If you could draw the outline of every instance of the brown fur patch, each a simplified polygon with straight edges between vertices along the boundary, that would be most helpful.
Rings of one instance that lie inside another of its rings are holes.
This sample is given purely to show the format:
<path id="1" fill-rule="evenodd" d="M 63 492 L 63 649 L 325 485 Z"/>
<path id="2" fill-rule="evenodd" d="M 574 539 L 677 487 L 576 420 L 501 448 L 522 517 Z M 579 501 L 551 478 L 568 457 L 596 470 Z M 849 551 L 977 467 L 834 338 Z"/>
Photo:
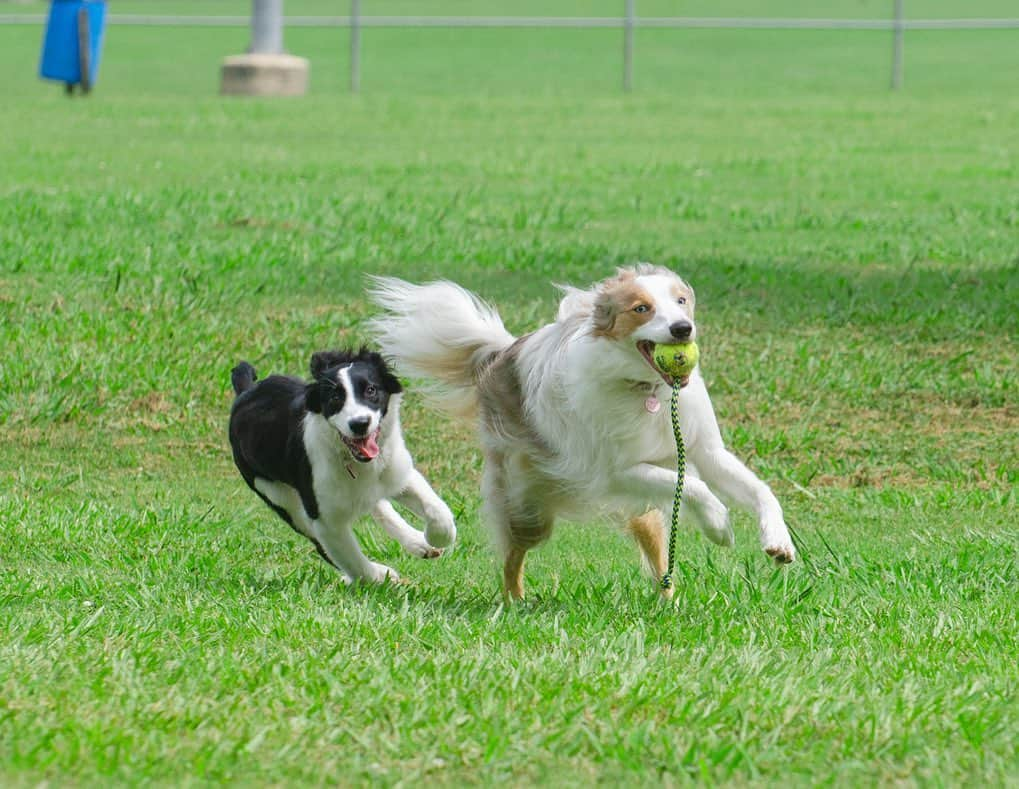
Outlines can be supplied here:
<path id="1" fill-rule="evenodd" d="M 529 422 L 524 412 L 522 387 L 517 361 L 528 335 L 524 335 L 505 350 L 497 355 L 482 372 L 477 383 L 481 418 L 487 431 L 506 438 L 551 451 Z"/>
<path id="2" fill-rule="evenodd" d="M 626 530 L 636 541 L 656 581 L 660 581 L 666 571 L 667 559 L 667 549 L 664 520 L 661 511 L 653 509 L 643 515 L 633 518 L 627 523 Z M 660 590 L 665 597 L 672 598 L 673 589 Z"/>
<path id="3" fill-rule="evenodd" d="M 643 515 L 629 519 L 626 529 L 630 535 L 634 538 L 641 550 L 656 578 L 660 579 L 666 569 L 667 560 L 664 533 L 664 523 L 662 513 L 654 508 Z"/>
<path id="4" fill-rule="evenodd" d="M 634 273 L 625 270 L 616 278 L 605 282 L 600 289 L 595 301 L 594 310 L 594 335 L 618 340 L 630 335 L 654 316 L 654 299 L 645 289 L 636 283 Z M 640 304 L 648 305 L 648 311 L 641 313 L 633 311 Z"/>

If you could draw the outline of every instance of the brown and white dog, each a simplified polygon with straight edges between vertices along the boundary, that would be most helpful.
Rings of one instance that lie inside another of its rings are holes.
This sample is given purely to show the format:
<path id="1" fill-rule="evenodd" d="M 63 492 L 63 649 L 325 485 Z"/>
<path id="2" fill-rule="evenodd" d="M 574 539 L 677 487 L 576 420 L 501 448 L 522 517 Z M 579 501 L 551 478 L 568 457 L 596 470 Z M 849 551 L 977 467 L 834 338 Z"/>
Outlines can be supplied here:
<path id="1" fill-rule="evenodd" d="M 625 522 L 657 579 L 666 565 L 664 514 L 670 513 L 677 479 L 677 452 L 668 406 L 672 381 L 653 365 L 653 346 L 696 338 L 693 290 L 671 270 L 642 263 L 586 290 L 566 288 L 555 321 L 517 339 L 507 332 L 495 310 L 461 287 L 445 280 L 418 286 L 395 278 L 375 278 L 371 296 L 386 312 L 371 324 L 382 349 L 406 375 L 427 379 L 433 401 L 445 411 L 463 418 L 477 418 L 484 457 L 483 494 L 486 517 L 504 561 L 505 594 L 513 598 L 523 597 L 523 565 L 526 551 L 547 539 L 557 517 L 581 520 L 603 515 Z M 680 415 L 687 462 L 681 516 L 690 514 L 711 541 L 728 546 L 735 541 L 725 506 L 711 490 L 756 513 L 763 550 L 781 564 L 796 557 L 780 504 L 767 485 L 725 448 L 703 379 L 696 368 L 680 390 Z"/>

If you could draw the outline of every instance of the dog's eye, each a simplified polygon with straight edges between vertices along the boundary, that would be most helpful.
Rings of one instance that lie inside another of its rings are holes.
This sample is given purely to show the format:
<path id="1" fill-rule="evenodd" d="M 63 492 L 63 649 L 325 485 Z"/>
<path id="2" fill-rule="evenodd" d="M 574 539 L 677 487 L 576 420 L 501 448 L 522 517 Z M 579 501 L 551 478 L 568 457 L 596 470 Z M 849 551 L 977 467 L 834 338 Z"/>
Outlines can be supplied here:
<path id="1" fill-rule="evenodd" d="M 650 307 L 645 304 L 638 304 L 633 310 L 634 312 L 639 313 L 645 313 L 649 311 Z"/>
<path id="2" fill-rule="evenodd" d="M 377 392 L 376 387 L 370 384 L 366 386 L 364 393 L 366 397 L 374 397 Z"/>
<path id="3" fill-rule="evenodd" d="M 686 297 L 680 297 L 676 300 L 678 304 L 683 305 L 687 303 L 687 301 Z"/>

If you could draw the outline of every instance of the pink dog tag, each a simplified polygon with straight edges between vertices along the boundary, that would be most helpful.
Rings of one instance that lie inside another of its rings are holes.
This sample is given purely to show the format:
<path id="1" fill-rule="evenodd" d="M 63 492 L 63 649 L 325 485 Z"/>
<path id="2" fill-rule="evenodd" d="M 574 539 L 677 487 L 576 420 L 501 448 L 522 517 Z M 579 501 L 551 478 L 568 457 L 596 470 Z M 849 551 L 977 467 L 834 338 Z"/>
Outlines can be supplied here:
<path id="1" fill-rule="evenodd" d="M 658 412 L 661 407 L 661 403 L 657 397 L 652 394 L 645 399 L 645 408 L 649 413 L 654 414 Z"/>

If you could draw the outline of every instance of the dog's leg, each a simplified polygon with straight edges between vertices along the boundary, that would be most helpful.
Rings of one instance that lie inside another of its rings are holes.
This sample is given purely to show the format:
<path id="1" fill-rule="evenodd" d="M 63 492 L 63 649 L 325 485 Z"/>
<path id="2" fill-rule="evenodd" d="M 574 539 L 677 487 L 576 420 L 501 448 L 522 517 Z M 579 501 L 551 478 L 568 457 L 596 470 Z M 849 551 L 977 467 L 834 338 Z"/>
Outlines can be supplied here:
<path id="1" fill-rule="evenodd" d="M 289 485 L 260 478 L 255 478 L 252 484 L 254 490 L 292 529 L 312 542 L 320 556 L 331 565 L 341 572 L 345 583 L 352 583 L 352 580 L 346 573 L 329 555 L 315 536 L 311 520 L 308 516 L 297 490 Z"/>
<path id="2" fill-rule="evenodd" d="M 681 516 L 690 514 L 708 539 L 723 546 L 731 546 L 734 542 L 734 536 L 729 522 L 727 509 L 702 480 L 688 473 L 684 476 Z M 629 468 L 614 480 L 613 489 L 619 495 L 644 500 L 668 502 L 662 506 L 664 512 L 671 517 L 671 503 L 674 497 L 678 475 L 676 471 L 652 464 L 642 463 Z"/>
<path id="3" fill-rule="evenodd" d="M 527 548 L 522 546 L 511 546 L 504 559 L 503 578 L 504 594 L 508 602 L 516 600 L 522 600 L 524 596 L 523 579 L 523 568 Z"/>
<path id="4" fill-rule="evenodd" d="M 687 474 L 684 478 L 684 493 L 681 505 L 681 518 L 689 512 L 705 537 L 715 544 L 725 547 L 732 547 L 736 541 L 726 506 L 708 487 L 701 479 Z M 671 504 L 667 513 L 671 520 Z"/>
<path id="5" fill-rule="evenodd" d="M 420 558 L 435 558 L 442 555 L 442 549 L 434 547 L 427 542 L 422 532 L 410 526 L 387 499 L 381 499 L 372 510 L 372 517 L 386 532 L 402 546 L 407 553 Z"/>
<path id="6" fill-rule="evenodd" d="M 437 548 L 443 548 L 453 544 L 456 537 L 456 530 L 453 516 L 447 505 L 434 491 L 426 480 L 416 469 L 412 469 L 405 489 L 394 498 L 402 504 L 409 507 L 426 521 L 424 534 L 428 544 Z"/>
<path id="7" fill-rule="evenodd" d="M 629 520 L 626 529 L 638 544 L 647 568 L 654 579 L 663 597 L 670 600 L 675 592 L 673 588 L 661 589 L 660 582 L 667 569 L 667 543 L 662 512 L 656 508 L 642 515 Z"/>
<path id="8" fill-rule="evenodd" d="M 508 544 L 504 558 L 504 592 L 509 600 L 518 600 L 523 598 L 523 568 L 526 552 L 545 541 L 551 533 L 554 518 L 530 509 L 512 513 L 507 523 L 506 537 Z"/>
<path id="9" fill-rule="evenodd" d="M 506 497 L 506 484 L 504 466 L 505 456 L 497 452 L 486 452 L 482 478 L 482 497 L 485 522 L 489 529 L 496 548 L 503 558 L 503 595 L 507 603 L 523 598 L 523 567 L 526 548 L 514 546 L 512 542 Z"/>
<path id="10" fill-rule="evenodd" d="M 312 522 L 313 533 L 328 555 L 333 563 L 354 580 L 361 580 L 373 583 L 381 583 L 387 580 L 398 581 L 400 576 L 395 570 L 385 565 L 371 561 L 364 554 L 357 540 L 350 522 L 343 522 L 327 524 L 321 518 Z"/>
<path id="11" fill-rule="evenodd" d="M 769 487 L 762 481 L 725 447 L 713 408 L 702 379 L 696 375 L 685 392 L 687 399 L 681 416 L 697 428 L 693 431 L 685 431 L 685 435 L 692 435 L 694 440 L 686 446 L 687 457 L 704 481 L 723 496 L 754 513 L 758 518 L 762 548 L 780 564 L 794 561 L 796 552 L 784 520 L 782 509 Z"/>
<path id="12" fill-rule="evenodd" d="M 485 510 L 485 518 L 503 560 L 503 591 L 507 602 L 524 598 L 523 571 L 526 552 L 548 538 L 554 522 L 554 515 L 539 508 L 538 503 L 547 501 L 547 492 L 527 484 L 526 477 L 514 463 L 519 463 L 519 459 L 508 459 L 500 453 L 487 453 L 482 482 L 482 492 Z"/>
<path id="13" fill-rule="evenodd" d="M 528 550 L 546 538 L 551 530 L 551 522 L 544 524 L 538 523 L 535 518 L 529 521 L 511 513 L 507 504 L 501 497 L 485 496 L 485 519 L 492 530 L 492 535 L 502 556 L 502 594 L 507 603 L 524 598 L 524 560 Z"/>
<path id="14" fill-rule="evenodd" d="M 723 446 L 719 445 L 710 448 L 698 447 L 690 449 L 691 457 L 704 480 L 738 504 L 754 512 L 758 519 L 762 549 L 778 563 L 788 563 L 794 561 L 796 552 L 786 525 L 781 506 L 769 487 Z"/>

